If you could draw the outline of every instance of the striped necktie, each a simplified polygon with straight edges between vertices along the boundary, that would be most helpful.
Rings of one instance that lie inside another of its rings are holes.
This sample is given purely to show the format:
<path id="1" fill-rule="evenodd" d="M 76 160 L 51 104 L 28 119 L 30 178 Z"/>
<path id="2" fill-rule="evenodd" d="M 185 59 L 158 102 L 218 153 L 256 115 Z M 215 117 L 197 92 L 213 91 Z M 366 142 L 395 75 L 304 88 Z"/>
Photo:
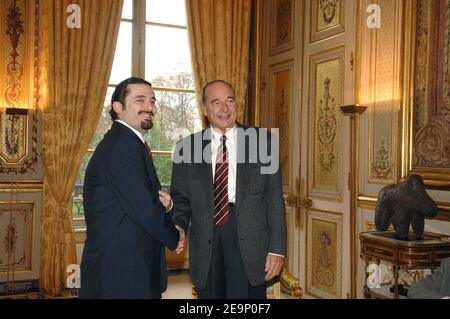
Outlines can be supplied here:
<path id="1" fill-rule="evenodd" d="M 215 171 L 214 188 L 214 201 L 215 205 L 214 212 L 214 224 L 219 227 L 225 224 L 228 220 L 228 215 L 229 211 L 228 202 L 228 157 L 226 145 L 226 137 L 224 134 L 221 139 L 221 144 L 218 149 L 216 163 Z"/>

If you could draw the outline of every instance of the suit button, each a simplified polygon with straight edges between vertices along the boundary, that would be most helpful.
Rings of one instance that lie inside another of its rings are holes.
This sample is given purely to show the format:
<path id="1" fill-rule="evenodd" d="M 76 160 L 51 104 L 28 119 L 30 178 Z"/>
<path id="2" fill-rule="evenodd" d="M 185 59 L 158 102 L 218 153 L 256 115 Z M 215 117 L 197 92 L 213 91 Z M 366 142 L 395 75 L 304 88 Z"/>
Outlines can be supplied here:
<path id="1" fill-rule="evenodd" d="M 208 240 L 208 244 L 211 244 L 211 240 Z"/>

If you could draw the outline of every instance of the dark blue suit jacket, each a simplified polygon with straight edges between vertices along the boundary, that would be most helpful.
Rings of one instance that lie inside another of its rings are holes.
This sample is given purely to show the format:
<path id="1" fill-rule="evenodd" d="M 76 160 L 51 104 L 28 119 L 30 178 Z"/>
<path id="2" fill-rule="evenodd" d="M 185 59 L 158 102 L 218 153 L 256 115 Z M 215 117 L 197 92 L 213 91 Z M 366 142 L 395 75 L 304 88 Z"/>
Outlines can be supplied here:
<path id="1" fill-rule="evenodd" d="M 81 298 L 160 298 L 167 285 L 167 271 L 164 245 L 172 250 L 176 248 L 180 236 L 171 220 L 171 214 L 167 214 L 159 199 L 158 193 L 160 186 L 153 163 L 147 152 L 145 146 L 132 130 L 115 121 L 96 149 L 88 165 L 85 177 L 83 199 L 87 233 L 81 264 Z"/>

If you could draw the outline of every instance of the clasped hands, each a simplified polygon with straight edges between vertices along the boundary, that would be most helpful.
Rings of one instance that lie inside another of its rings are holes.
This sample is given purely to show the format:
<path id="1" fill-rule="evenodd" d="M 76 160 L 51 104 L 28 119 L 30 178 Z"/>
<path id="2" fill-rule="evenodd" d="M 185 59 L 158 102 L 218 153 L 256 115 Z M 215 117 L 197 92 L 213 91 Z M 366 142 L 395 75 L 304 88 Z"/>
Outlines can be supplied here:
<path id="1" fill-rule="evenodd" d="M 166 212 L 170 212 L 170 211 L 173 207 L 173 202 L 170 195 L 169 194 L 165 192 L 160 190 L 159 193 L 159 199 L 162 205 L 166 208 Z M 180 238 L 178 244 L 178 245 L 175 251 L 178 254 L 182 252 L 184 248 L 185 242 L 185 233 L 183 229 L 177 225 L 176 226 L 176 227 L 180 234 Z"/>

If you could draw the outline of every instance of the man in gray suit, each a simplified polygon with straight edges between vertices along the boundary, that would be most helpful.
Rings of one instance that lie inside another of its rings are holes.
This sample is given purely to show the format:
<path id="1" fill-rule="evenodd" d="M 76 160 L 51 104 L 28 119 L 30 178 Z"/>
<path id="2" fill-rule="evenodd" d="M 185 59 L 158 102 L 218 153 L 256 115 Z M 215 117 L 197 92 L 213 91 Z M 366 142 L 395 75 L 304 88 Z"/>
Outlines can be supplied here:
<path id="1" fill-rule="evenodd" d="M 431 275 L 430 275 L 425 278 L 421 279 L 414 283 L 408 291 L 408 298 L 413 299 L 450 299 L 450 257 L 442 260 L 440 268 Z"/>
<path id="2" fill-rule="evenodd" d="M 207 83 L 203 90 L 203 113 L 207 117 L 211 127 L 188 137 L 182 140 L 175 149 L 171 188 L 171 193 L 174 204 L 173 222 L 187 232 L 190 225 L 189 244 L 190 270 L 194 286 L 198 288 L 199 298 L 265 298 L 266 282 L 279 274 L 282 268 L 286 251 L 286 223 L 280 171 L 278 163 L 278 146 L 273 141 L 273 136 L 265 130 L 244 126 L 236 122 L 235 92 L 230 84 L 220 79 Z M 270 156 L 270 162 L 262 154 Z M 181 251 L 182 245 L 179 245 L 177 251 Z"/>

